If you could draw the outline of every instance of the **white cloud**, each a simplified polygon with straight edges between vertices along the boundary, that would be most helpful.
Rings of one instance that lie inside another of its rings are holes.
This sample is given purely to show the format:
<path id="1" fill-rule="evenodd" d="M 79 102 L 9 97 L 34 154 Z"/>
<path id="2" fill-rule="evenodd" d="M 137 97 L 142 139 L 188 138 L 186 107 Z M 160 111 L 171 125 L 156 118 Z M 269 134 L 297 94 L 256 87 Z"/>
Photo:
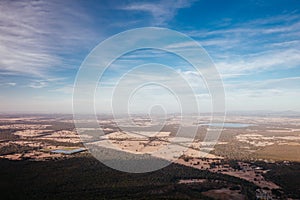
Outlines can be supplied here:
<path id="1" fill-rule="evenodd" d="M 190 36 L 194 37 L 199 43 L 203 45 L 213 58 L 222 65 L 226 63 L 231 66 L 233 62 L 237 62 L 238 66 L 244 65 L 244 63 L 248 63 L 250 57 L 253 57 L 252 53 L 261 54 L 267 54 L 270 52 L 274 52 L 279 55 L 279 51 L 286 52 L 290 51 L 291 55 L 299 52 L 300 46 L 299 47 L 300 24 L 300 15 L 292 14 L 287 14 L 285 15 L 280 15 L 267 18 L 262 18 L 231 25 L 223 26 L 217 29 L 196 30 L 185 32 Z M 275 58 L 276 62 L 278 62 L 277 58 Z M 251 65 L 255 63 L 250 63 Z M 224 59 L 228 58 L 228 60 Z"/>
<path id="2" fill-rule="evenodd" d="M 2 82 L 1 84 L 0 82 L 0 86 L 9 87 L 13 87 L 17 85 L 17 83 L 13 82 Z"/>
<path id="3" fill-rule="evenodd" d="M 216 29 L 210 30 L 196 30 L 187 32 L 188 35 L 195 37 L 199 37 L 203 38 L 213 36 L 230 36 L 230 38 L 242 37 L 249 36 L 260 36 L 263 34 L 286 33 L 284 34 L 293 32 L 298 33 L 300 30 L 300 15 L 290 15 L 282 15 L 274 16 L 267 18 L 261 18 L 236 24 L 232 26 L 228 26 L 215 30 Z"/>
<path id="4" fill-rule="evenodd" d="M 28 86 L 28 87 L 38 89 L 46 87 L 48 84 L 44 81 L 38 80 L 40 81 L 35 81 L 30 83 Z"/>
<path id="5" fill-rule="evenodd" d="M 136 3 L 132 3 L 121 8 L 121 9 L 131 11 L 147 12 L 151 14 L 153 18 L 153 25 L 161 25 L 172 19 L 177 13 L 178 9 L 190 7 L 193 2 L 194 1 L 181 0 L 178 0 L 174 1 L 164 1 L 148 3 L 141 3 L 143 2 Z"/>
<path id="6" fill-rule="evenodd" d="M 17 84 L 13 82 L 9 82 L 8 84 L 7 82 L 7 85 L 12 86 L 16 86 Z"/>
<path id="7" fill-rule="evenodd" d="M 248 73 L 246 74 L 256 73 L 267 70 L 274 69 L 286 69 L 290 68 L 299 67 L 300 63 L 300 50 L 292 49 L 286 49 L 284 50 L 280 49 L 276 50 L 263 52 L 255 54 L 251 54 L 236 58 L 233 56 L 226 60 L 220 61 L 216 61 L 215 63 L 219 71 L 224 75 L 229 74 L 243 74 Z"/>
<path id="8" fill-rule="evenodd" d="M 49 71 L 59 67 L 63 68 L 71 64 L 67 62 L 58 54 L 67 54 L 75 49 L 76 46 L 81 48 L 85 46 L 86 40 L 91 38 L 92 33 L 83 28 L 88 22 L 88 17 L 81 13 L 79 8 L 76 7 L 68 1 L 18 1 L 7 1 L 0 1 L 0 67 L 1 71 L 17 75 L 23 75 L 39 77 L 47 76 Z"/>
<path id="9" fill-rule="evenodd" d="M 66 78 L 45 78 L 43 79 L 38 79 L 30 80 L 29 84 L 25 85 L 22 86 L 24 87 L 28 87 L 36 89 L 48 87 L 50 84 L 53 88 L 53 86 L 60 86 L 62 84 L 66 84 L 64 83 L 65 79 Z"/>

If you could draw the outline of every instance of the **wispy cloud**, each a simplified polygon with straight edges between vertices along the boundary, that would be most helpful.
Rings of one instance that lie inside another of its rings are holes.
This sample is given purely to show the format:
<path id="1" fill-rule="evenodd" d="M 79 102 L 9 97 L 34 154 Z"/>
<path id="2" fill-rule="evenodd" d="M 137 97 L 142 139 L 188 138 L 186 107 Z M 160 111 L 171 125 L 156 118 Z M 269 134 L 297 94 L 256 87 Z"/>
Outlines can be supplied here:
<path id="1" fill-rule="evenodd" d="M 206 48 L 214 60 L 223 77 L 229 78 L 231 74 L 235 75 L 253 74 L 271 70 L 292 68 L 299 67 L 300 59 L 300 45 L 299 41 L 300 29 L 300 16 L 292 13 L 283 15 L 274 16 L 267 18 L 263 18 L 257 19 L 219 28 L 216 30 L 200 30 L 187 32 L 187 34 L 193 37 Z"/>
<path id="2" fill-rule="evenodd" d="M 223 77 L 228 101 L 232 109 L 300 109 L 299 97 L 300 38 L 300 17 L 299 10 L 294 10 L 293 6 L 273 9 L 273 3 L 268 3 L 269 9 L 253 12 L 255 5 L 251 4 L 250 8 L 243 3 L 235 2 L 236 6 L 241 10 L 245 9 L 245 13 L 240 12 L 222 11 L 211 14 L 211 8 L 218 8 L 214 5 L 201 1 L 197 2 L 185 0 L 165 1 L 161 0 L 149 1 L 78 1 L 64 0 L 19 1 L 1 0 L 0 5 L 0 68 L 1 110 L 13 109 L 20 110 L 40 109 L 49 110 L 71 109 L 71 96 L 76 72 L 81 62 L 91 49 L 105 36 L 110 36 L 127 29 L 145 26 L 159 26 L 173 28 L 190 36 L 206 49 Z M 122 86 L 124 92 L 144 81 L 157 80 L 178 89 L 178 94 L 185 96 L 189 100 L 188 90 L 182 87 L 185 80 L 189 82 L 197 97 L 202 100 L 210 98 L 205 83 L 189 64 L 178 56 L 165 52 L 153 50 L 141 50 L 124 55 L 112 64 L 101 79 L 99 88 L 99 100 L 104 110 L 111 105 L 111 94 L 120 77 L 134 67 L 149 63 L 159 63 L 174 69 L 174 73 L 164 73 L 162 68 L 157 67 L 156 72 L 152 66 L 137 73 L 131 73 L 129 79 Z M 144 92 L 136 96 L 142 109 L 146 101 L 150 104 L 158 99 L 170 104 L 174 99 L 164 90 L 148 86 Z M 165 48 L 169 50 L 181 50 L 185 52 L 194 47 L 194 43 L 179 41 Z M 134 43 L 135 35 L 124 42 Z M 229 4 L 220 2 L 220 6 Z M 99 63 L 103 59 L 99 55 Z"/>
<path id="3" fill-rule="evenodd" d="M 93 33 L 85 30 L 84 27 L 89 21 L 88 17 L 80 12 L 80 8 L 74 6 L 68 1 L 61 2 L 51 1 L 11 1 L 8 0 L 0 2 L 0 65 L 1 71 L 17 75 L 17 74 L 40 77 L 46 76 L 51 69 L 62 67 L 70 65 L 60 54 L 67 54 L 75 49 L 75 46 L 82 48 L 86 42 L 86 39 L 90 39 Z"/>
<path id="4" fill-rule="evenodd" d="M 208 47 L 212 46 L 215 47 L 213 53 L 217 50 L 229 50 L 235 53 L 245 54 L 249 51 L 256 51 L 256 52 L 274 49 L 274 45 L 272 44 L 277 44 L 277 48 L 282 47 L 290 48 L 293 47 L 299 47 L 299 43 L 297 41 L 300 34 L 300 15 L 292 14 L 288 14 L 284 15 L 273 16 L 268 18 L 263 18 L 237 23 L 216 29 L 208 30 L 210 29 L 188 31 L 186 33 L 202 43 L 203 46 Z M 222 52 L 223 54 L 227 52 Z"/>
<path id="5" fill-rule="evenodd" d="M 217 67 L 222 74 L 253 74 L 268 70 L 282 69 L 286 69 L 290 68 L 299 67 L 300 61 L 300 50 L 292 49 L 286 49 L 284 50 L 280 49 L 276 49 L 271 51 L 266 51 L 255 54 L 249 54 L 242 57 L 233 55 L 228 57 L 229 58 L 222 61 L 215 62 Z"/>
<path id="6" fill-rule="evenodd" d="M 153 22 L 152 25 L 162 25 L 173 18 L 177 13 L 178 9 L 190 7 L 194 1 L 182 0 L 178 0 L 174 1 L 163 1 L 155 2 L 155 1 L 150 3 L 138 2 L 132 3 L 128 5 L 122 7 L 119 9 L 130 11 L 142 12 L 146 12 L 150 14 L 153 18 Z"/>
<path id="7" fill-rule="evenodd" d="M 0 83 L 0 86 L 9 87 L 13 87 L 17 85 L 17 83 L 13 82 L 8 82 L 4 83 Z"/>
<path id="8" fill-rule="evenodd" d="M 300 16 L 296 14 L 287 14 L 283 15 L 274 16 L 267 18 L 261 18 L 243 22 L 237 23 L 216 29 L 214 26 L 214 29 L 198 30 L 189 31 L 187 34 L 194 37 L 202 37 L 202 38 L 210 36 L 230 36 L 233 38 L 238 36 L 243 37 L 248 36 L 252 36 L 264 34 L 281 33 L 294 32 L 298 32 L 300 28 Z M 244 34 L 246 35 L 239 35 Z"/>
<path id="9" fill-rule="evenodd" d="M 39 89 L 42 88 L 46 87 L 48 85 L 47 82 L 40 80 L 36 81 L 34 81 L 29 84 L 28 86 L 31 88 Z"/>

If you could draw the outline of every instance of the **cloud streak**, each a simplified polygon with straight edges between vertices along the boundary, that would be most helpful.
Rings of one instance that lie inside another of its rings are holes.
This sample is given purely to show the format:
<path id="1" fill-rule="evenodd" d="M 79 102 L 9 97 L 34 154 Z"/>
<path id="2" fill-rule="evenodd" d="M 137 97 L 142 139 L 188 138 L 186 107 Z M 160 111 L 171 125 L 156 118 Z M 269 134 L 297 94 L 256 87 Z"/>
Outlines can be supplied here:
<path id="1" fill-rule="evenodd" d="M 163 25 L 174 17 L 179 9 L 183 8 L 187 8 L 191 6 L 194 1 L 181 0 L 177 0 L 175 1 L 163 1 L 147 3 L 137 2 L 126 5 L 120 8 L 120 9 L 128 11 L 142 12 L 146 12 L 150 14 L 153 18 L 152 25 Z"/>
<path id="2" fill-rule="evenodd" d="M 77 45 L 85 46 L 86 39 L 94 33 L 85 30 L 84 25 L 89 21 L 88 17 L 81 13 L 79 8 L 69 5 L 69 1 L 60 2 L 52 1 L 48 2 L 44 1 L 31 1 L 27 2 L 21 1 L 0 1 L 0 69 L 2 71 L 17 75 L 26 75 L 36 77 L 48 76 L 49 71 L 53 70 L 59 66 L 63 68 L 69 65 L 60 54 L 64 52 L 69 53 Z"/>

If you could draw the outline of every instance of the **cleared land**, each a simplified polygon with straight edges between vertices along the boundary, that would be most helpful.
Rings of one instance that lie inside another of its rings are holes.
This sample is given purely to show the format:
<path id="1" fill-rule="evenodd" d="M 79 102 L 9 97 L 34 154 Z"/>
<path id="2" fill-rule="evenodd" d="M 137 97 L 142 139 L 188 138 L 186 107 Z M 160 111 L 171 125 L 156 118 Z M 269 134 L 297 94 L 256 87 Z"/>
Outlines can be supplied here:
<path id="1" fill-rule="evenodd" d="M 108 182 L 105 189 L 99 186 L 95 188 L 85 185 L 79 184 L 80 192 L 90 198 L 94 198 L 97 193 L 101 198 L 110 197 L 119 198 L 128 191 L 137 191 L 128 196 L 129 199 L 140 198 L 142 194 L 147 194 L 150 199 L 155 197 L 164 198 L 196 198 L 196 196 L 203 198 L 212 198 L 251 199 L 263 194 L 273 198 L 300 198 L 300 191 L 287 189 L 288 181 L 284 182 L 293 171 L 293 178 L 297 178 L 291 187 L 300 187 L 300 172 L 299 168 L 300 156 L 300 117 L 278 117 L 229 116 L 226 121 L 230 124 L 249 124 L 249 126 L 243 126 L 225 127 L 216 144 L 203 141 L 208 128 L 209 117 L 193 117 L 188 121 L 181 122 L 177 116 L 170 117 L 162 127 L 156 131 L 159 125 L 149 119 L 137 115 L 134 121 L 137 127 L 125 126 L 125 130 L 120 129 L 117 124 L 126 121 L 121 119 L 113 120 L 109 117 L 99 119 L 99 124 L 106 135 L 95 138 L 96 130 L 86 128 L 80 136 L 76 133 L 71 116 L 50 115 L 44 116 L 37 115 L 33 116 L 0 116 L 0 159 L 0 166 L 3 170 L 1 174 L 1 181 L 3 186 L 5 180 L 12 179 L 11 184 L 28 184 L 34 176 L 40 180 L 40 173 L 44 175 L 45 189 L 41 189 L 38 185 L 34 185 L 32 190 L 26 186 L 23 192 L 32 194 L 39 189 L 52 197 L 62 198 L 65 193 L 64 187 L 70 192 L 77 188 L 73 182 L 65 182 L 59 179 L 77 177 L 80 180 L 89 182 L 96 176 L 91 172 L 90 179 L 85 179 L 70 169 L 68 163 L 72 163 L 79 167 L 82 165 L 85 170 L 96 170 L 94 166 L 103 166 L 91 158 L 90 153 L 81 151 L 84 146 L 82 140 L 89 144 L 123 152 L 128 155 L 141 155 L 145 154 L 155 157 L 172 161 L 176 169 L 181 171 L 179 175 L 171 170 L 170 175 L 171 179 L 161 185 L 154 184 L 158 176 L 149 182 L 150 186 L 143 186 L 136 190 L 132 187 L 139 188 L 139 181 L 117 186 L 114 182 Z M 25 169 L 23 177 L 15 178 L 14 171 L 21 167 Z M 106 175 L 98 171 L 97 176 L 104 176 L 108 179 L 120 179 L 111 174 L 117 172 L 113 170 L 110 175 Z M 187 130 L 179 137 L 175 137 L 181 125 Z M 58 170 L 70 170 L 70 177 L 64 177 Z M 76 152 L 77 148 L 82 152 L 72 155 L 67 155 L 61 152 L 72 151 Z M 189 138 L 189 130 L 196 129 L 195 138 Z M 7 194 L 15 189 L 4 187 L 7 195 L 17 196 L 17 194 Z M 276 171 L 281 172 L 281 169 L 288 169 L 289 174 L 281 173 L 276 176 Z M 45 167 L 44 163 L 54 167 L 45 169 L 45 175 L 40 167 Z M 49 194 L 55 190 L 59 190 L 61 194 Z M 31 169 L 38 169 L 39 174 L 35 175 Z M 61 190 L 55 187 L 54 183 L 62 186 Z M 121 192 L 117 193 L 113 187 L 118 188 Z M 82 125 L 90 122 L 82 120 Z M 38 192 L 37 197 L 45 197 Z M 91 196 L 85 193 L 92 190 Z M 187 175 L 190 171 L 194 175 Z M 51 176 L 56 176 L 55 181 Z M 96 184 L 103 184 L 101 181 Z M 83 161 L 88 163 L 78 163 Z M 165 173 L 166 169 L 161 169 Z M 67 164 L 66 168 L 62 166 Z M 26 168 L 27 164 L 30 168 Z M 116 193 L 115 197 L 112 193 Z"/>

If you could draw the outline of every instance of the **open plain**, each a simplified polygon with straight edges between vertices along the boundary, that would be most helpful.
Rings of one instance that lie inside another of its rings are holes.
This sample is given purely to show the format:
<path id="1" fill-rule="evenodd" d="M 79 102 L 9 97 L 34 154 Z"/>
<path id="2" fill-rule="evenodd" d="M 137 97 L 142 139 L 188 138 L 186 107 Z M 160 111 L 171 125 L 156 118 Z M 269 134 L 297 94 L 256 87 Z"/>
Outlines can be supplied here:
<path id="1" fill-rule="evenodd" d="M 300 198 L 300 192 L 300 118 L 293 116 L 228 116 L 221 134 L 215 144 L 203 140 L 208 129 L 218 125 L 210 124 L 209 118 L 205 116 L 199 117 L 193 117 L 188 121 L 181 123 L 177 116 L 169 117 L 162 128 L 158 131 L 154 131 L 158 125 L 150 119 L 140 116 L 135 118 L 137 128 L 132 131 L 133 127 L 126 127 L 126 132 L 117 126 L 123 119 L 114 120 L 108 117 L 98 119 L 99 125 L 105 134 L 91 140 L 93 129 L 87 129 L 78 136 L 71 115 L 27 115 L 23 116 L 9 115 L 1 115 L 0 120 L 0 153 L 1 177 L 5 177 L 12 184 L 26 184 L 31 180 L 30 170 L 41 167 L 42 163 L 62 168 L 57 170 L 68 170 L 71 179 L 74 175 L 70 163 L 89 171 L 97 166 L 104 170 L 108 170 L 106 166 L 98 163 L 91 155 L 86 147 L 90 144 L 124 152 L 131 155 L 138 154 L 145 154 L 172 162 L 171 166 L 151 174 L 156 177 L 155 173 L 161 173 L 171 168 L 176 168 L 177 172 L 172 172 L 169 177 L 173 187 L 184 187 L 195 192 L 203 198 L 220 199 L 227 197 L 233 199 L 254 199 L 264 195 L 271 199 Z M 184 137 L 175 137 L 180 126 L 190 128 L 196 128 L 197 132 L 194 138 Z M 171 197 L 171 188 L 152 190 L 156 197 Z M 60 183 L 59 173 L 55 181 L 48 184 L 55 188 L 60 186 L 69 187 L 74 182 Z M 26 174 L 24 179 L 16 179 L 12 177 L 15 170 L 22 168 Z M 185 198 L 193 197 L 193 192 L 182 193 L 174 196 Z M 43 194 L 36 194 L 29 190 L 23 189 L 31 198 L 39 197 Z M 82 193 L 94 190 L 85 185 Z M 44 172 L 38 169 L 40 174 L 34 176 L 39 180 Z M 96 176 L 104 176 L 99 168 Z M 58 173 L 50 169 L 44 169 L 49 173 Z M 98 192 L 97 196 L 104 197 L 105 193 Z M 91 192 L 90 196 L 86 194 L 88 198 L 93 198 L 95 194 Z M 136 192 L 137 196 L 128 198 L 138 198 L 140 194 Z M 179 168 L 183 174 L 177 174 Z M 187 175 L 191 169 L 193 175 Z M 106 176 L 108 180 L 114 177 Z M 88 120 L 81 122 L 88 124 Z M 86 159 L 86 163 L 79 163 Z M 9 168 L 3 170 L 4 166 Z M 77 173 L 76 177 L 81 178 Z"/>

